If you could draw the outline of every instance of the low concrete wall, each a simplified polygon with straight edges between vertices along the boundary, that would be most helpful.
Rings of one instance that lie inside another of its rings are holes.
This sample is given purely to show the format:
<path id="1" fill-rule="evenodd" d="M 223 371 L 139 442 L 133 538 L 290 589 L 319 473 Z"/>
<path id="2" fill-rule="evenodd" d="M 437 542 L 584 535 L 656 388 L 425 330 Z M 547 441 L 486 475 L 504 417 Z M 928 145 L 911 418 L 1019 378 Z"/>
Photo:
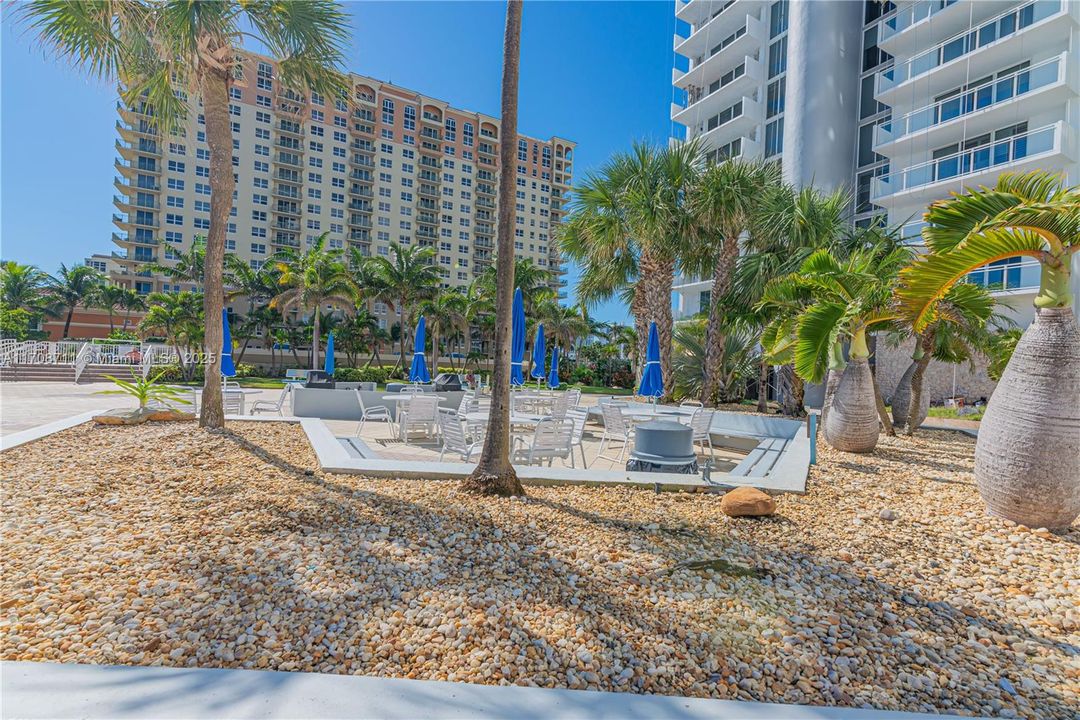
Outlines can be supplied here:
<path id="1" fill-rule="evenodd" d="M 326 419 L 359 421 L 361 416 L 361 408 L 354 389 L 315 389 L 298 387 L 293 391 L 292 406 L 294 416 Z M 383 400 L 384 396 L 392 394 L 385 391 L 361 391 L 365 407 L 384 406 L 388 408 L 392 416 L 396 419 L 398 402 Z M 439 403 L 440 407 L 455 409 L 459 407 L 463 392 L 448 391 L 438 393 L 442 398 Z"/>

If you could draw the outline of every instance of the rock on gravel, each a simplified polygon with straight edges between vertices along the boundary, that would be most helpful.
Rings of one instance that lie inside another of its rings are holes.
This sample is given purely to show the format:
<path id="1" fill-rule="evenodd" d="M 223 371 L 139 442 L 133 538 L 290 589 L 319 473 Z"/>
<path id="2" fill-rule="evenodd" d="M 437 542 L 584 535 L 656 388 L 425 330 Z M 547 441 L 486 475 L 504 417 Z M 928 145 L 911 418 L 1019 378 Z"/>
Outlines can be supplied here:
<path id="1" fill-rule="evenodd" d="M 527 501 L 463 497 L 452 482 L 365 478 L 322 473 L 298 425 L 233 422 L 226 433 L 206 432 L 188 423 L 111 427 L 89 424 L 4 452 L 0 573 L 0 656 L 10 660 L 275 669 L 670 694 L 780 702 L 1071 720 L 1080 706 L 1080 532 L 1035 532 L 985 515 L 972 481 L 973 440 L 951 432 L 882 439 L 875 454 L 854 456 L 822 448 L 805 496 L 780 496 L 776 515 L 750 523 L 727 518 L 717 495 L 653 493 L 625 488 L 530 488 Z M 902 521 L 881 521 L 881 508 L 903 508 Z"/>

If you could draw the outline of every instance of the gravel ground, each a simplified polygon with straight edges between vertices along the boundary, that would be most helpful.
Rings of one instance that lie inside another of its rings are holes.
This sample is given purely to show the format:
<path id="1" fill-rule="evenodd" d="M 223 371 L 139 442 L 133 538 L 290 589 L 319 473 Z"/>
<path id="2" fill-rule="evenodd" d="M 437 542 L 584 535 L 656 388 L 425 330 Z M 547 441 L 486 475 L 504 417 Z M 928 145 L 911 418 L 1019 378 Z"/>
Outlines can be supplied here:
<path id="1" fill-rule="evenodd" d="M 873 456 L 846 455 L 823 448 L 806 496 L 781 496 L 775 518 L 731 521 L 719 512 L 719 497 L 610 488 L 530 488 L 528 501 L 465 498 L 450 482 L 377 480 L 322 474 L 298 426 L 236 422 L 222 436 L 175 423 L 116 429 L 86 425 L 3 454 L 0 650 L 4 659 L 210 667 L 247 667 L 596 689 L 988 715 L 1075 718 L 1080 699 L 1080 527 L 1056 535 L 984 517 L 971 477 L 973 440 L 957 433 L 934 432 L 917 439 L 884 439 Z"/>

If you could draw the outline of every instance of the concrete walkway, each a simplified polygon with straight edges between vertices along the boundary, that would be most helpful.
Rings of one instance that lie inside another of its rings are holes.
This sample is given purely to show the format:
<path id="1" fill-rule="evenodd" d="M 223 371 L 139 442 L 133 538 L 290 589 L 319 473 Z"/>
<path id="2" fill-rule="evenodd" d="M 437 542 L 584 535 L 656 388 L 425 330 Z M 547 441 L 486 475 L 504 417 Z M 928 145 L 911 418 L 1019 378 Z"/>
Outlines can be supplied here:
<path id="1" fill-rule="evenodd" d="M 803 720 L 900 720 L 931 717 L 919 714 L 812 706 L 799 706 L 648 695 L 544 689 L 369 677 L 247 670 L 194 669 L 0 662 L 0 712 L 4 718 L 256 718 L 376 718 L 392 720 L 434 719 L 447 720 L 513 718 L 517 720 L 552 720 L 571 718 L 726 720 L 733 718 Z"/>
<path id="2" fill-rule="evenodd" d="M 99 395 L 99 391 L 113 389 L 113 384 L 108 382 L 79 384 L 59 382 L 0 382 L 0 437 L 83 413 L 121 407 L 134 407 L 136 403 L 131 398 L 121 395 Z M 245 402 L 250 404 L 258 400 L 277 400 L 280 390 L 263 390 L 258 394 L 245 395 Z"/>

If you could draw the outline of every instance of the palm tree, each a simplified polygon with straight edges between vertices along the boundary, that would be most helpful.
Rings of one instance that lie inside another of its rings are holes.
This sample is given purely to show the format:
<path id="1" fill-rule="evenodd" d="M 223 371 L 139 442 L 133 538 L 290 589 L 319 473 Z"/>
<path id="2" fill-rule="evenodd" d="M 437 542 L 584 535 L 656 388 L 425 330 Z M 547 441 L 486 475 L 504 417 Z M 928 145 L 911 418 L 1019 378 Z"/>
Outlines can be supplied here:
<path id="1" fill-rule="evenodd" d="M 124 292 L 118 303 L 119 307 L 125 311 L 124 320 L 122 329 L 126 331 L 129 324 L 132 311 L 142 311 L 146 309 L 146 303 L 142 295 L 130 288 L 124 288 Z"/>
<path id="2" fill-rule="evenodd" d="M 95 306 L 105 310 L 108 316 L 110 333 L 114 330 L 114 314 L 116 310 L 125 301 L 126 295 L 126 289 L 120 286 L 113 284 L 101 284 L 98 288 L 91 301 Z"/>
<path id="3" fill-rule="evenodd" d="M 206 236 L 194 236 L 191 247 L 187 250 L 179 250 L 171 249 L 171 256 L 174 261 L 172 265 L 156 262 L 149 263 L 149 269 L 155 272 L 159 272 L 176 281 L 191 283 L 197 291 L 201 289 L 205 283 L 207 243 Z"/>
<path id="4" fill-rule="evenodd" d="M 990 292 L 980 286 L 969 283 L 962 283 L 953 286 L 940 302 L 935 314 L 935 320 L 924 328 L 917 336 L 911 364 L 900 378 L 892 397 L 892 413 L 894 425 L 907 435 L 911 435 L 927 417 L 929 406 L 929 394 L 923 393 L 923 377 L 931 359 L 949 363 L 958 363 L 970 360 L 973 353 L 986 348 L 991 338 L 985 328 L 994 311 L 995 302 Z"/>
<path id="5" fill-rule="evenodd" d="M 513 305 L 515 270 L 513 241 L 515 224 L 515 174 L 518 133 L 517 122 L 522 0 L 508 0 L 504 38 L 499 139 L 499 168 L 496 275 L 495 307 L 503 310 L 496 315 L 494 366 L 491 386 L 492 398 L 487 429 L 480 459 L 475 469 L 462 483 L 462 489 L 477 494 L 506 496 L 525 494 L 510 461 L 510 374 L 512 323 L 511 313 L 506 311 Z"/>
<path id="6" fill-rule="evenodd" d="M 457 333 L 467 329 L 466 310 L 466 299 L 464 294 L 458 290 L 450 289 L 439 293 L 423 301 L 420 306 L 420 311 L 426 318 L 426 325 L 431 337 L 432 347 L 432 356 L 431 367 L 434 372 L 438 372 L 438 361 L 440 354 L 440 339 L 450 337 Z"/>
<path id="7" fill-rule="evenodd" d="M 820 250 L 812 254 L 795 273 L 773 281 L 766 288 L 762 303 L 777 310 L 762 339 L 766 351 L 784 361 L 792 360 L 797 374 L 806 381 L 821 382 L 829 371 L 839 377 L 831 394 L 827 393 L 822 423 L 826 441 L 838 449 L 850 452 L 871 452 L 877 444 L 879 419 L 878 396 L 869 366 L 868 332 L 895 319 L 897 315 L 891 306 L 892 285 L 900 268 L 911 255 L 905 248 L 892 248 L 883 253 L 879 248 L 858 249 L 841 261 L 831 250 Z M 850 343 L 848 362 L 843 360 L 842 346 L 845 341 Z"/>
<path id="8" fill-rule="evenodd" d="M 1080 337 L 1069 288 L 1073 258 L 1080 249 L 1080 186 L 1067 187 L 1060 176 L 1039 170 L 1024 174 L 1004 173 L 993 187 L 972 190 L 929 205 L 923 236 L 929 252 L 920 256 L 903 272 L 897 296 L 917 333 L 934 321 L 939 299 L 968 272 L 993 260 L 1019 256 L 1033 258 L 1041 267 L 1041 288 L 1035 298 L 1035 318 L 1016 346 L 983 415 L 975 452 L 975 477 L 981 495 L 991 513 L 1031 527 L 1067 527 L 1080 513 L 1080 402 Z"/>
<path id="9" fill-rule="evenodd" d="M 649 321 L 656 321 L 660 339 L 662 374 L 669 379 L 672 375 L 672 328 L 671 294 L 677 260 L 685 255 L 686 246 L 691 237 L 692 217 L 687 199 L 702 169 L 703 156 L 697 143 L 691 142 L 656 148 L 637 143 L 629 153 L 618 154 L 596 174 L 589 175 L 581 186 L 576 188 L 571 213 L 559 229 L 560 243 L 564 252 L 583 267 L 577 290 L 579 302 L 591 305 L 619 294 L 629 304 L 639 342 L 637 357 L 643 357 Z"/>
<path id="10" fill-rule="evenodd" d="M 47 293 L 53 303 L 63 308 L 66 312 L 66 316 L 63 333 L 63 338 L 68 338 L 73 315 L 77 306 L 89 304 L 96 293 L 99 286 L 103 281 L 103 277 L 100 272 L 88 266 L 76 266 L 69 268 L 62 263 L 57 276 L 49 278 L 47 282 Z"/>
<path id="11" fill-rule="evenodd" d="M 551 284 L 553 275 L 549 270 L 539 267 L 532 258 L 516 257 L 513 259 L 515 288 L 521 288 L 527 317 L 531 318 L 535 316 L 537 307 L 546 302 L 553 300 L 557 295 Z M 490 299 L 494 299 L 497 294 L 497 283 L 498 253 L 495 253 L 495 263 L 486 267 L 475 282 L 480 292 Z"/>
<path id="12" fill-rule="evenodd" d="M 761 213 L 762 201 L 769 196 L 771 189 L 780 186 L 780 164 L 770 161 L 733 159 L 709 166 L 693 188 L 690 201 L 696 221 L 693 227 L 696 242 L 692 242 L 683 264 L 685 269 L 700 277 L 712 277 L 705 339 L 707 355 L 699 400 L 706 405 L 714 405 L 719 398 L 719 377 L 725 341 L 722 304 L 731 289 L 740 249 L 740 238 L 749 233 L 753 222 Z"/>
<path id="13" fill-rule="evenodd" d="M 753 374 L 757 359 L 756 343 L 757 339 L 757 325 L 745 322 L 729 322 L 724 324 L 725 340 L 719 371 L 716 375 L 719 379 L 717 396 L 718 402 L 737 402 L 742 399 L 746 378 Z M 678 323 L 675 330 L 674 393 L 677 398 L 699 397 L 706 373 L 707 351 L 705 344 L 707 329 L 707 318 L 700 316 L 690 320 Z"/>
<path id="14" fill-rule="evenodd" d="M 590 333 L 591 327 L 589 323 L 582 315 L 579 309 L 561 305 L 556 302 L 550 301 L 537 308 L 537 315 L 544 324 L 545 334 L 551 337 L 555 343 L 565 349 L 572 348 L 578 338 L 582 338 Z"/>
<path id="15" fill-rule="evenodd" d="M 10 309 L 22 309 L 32 313 L 39 313 L 43 311 L 46 303 L 45 291 L 49 276 L 35 266 L 22 264 L 12 261 L 2 261 L 0 265 L 0 303 Z"/>
<path id="16" fill-rule="evenodd" d="M 123 82 L 122 97 L 129 105 L 145 104 L 161 124 L 160 130 L 171 133 L 191 111 L 204 116 L 206 139 L 210 152 L 211 211 L 205 262 L 205 336 L 207 347 L 217 350 L 222 344 L 223 273 L 226 232 L 236 182 L 232 166 L 233 142 L 229 91 L 236 77 L 243 72 L 243 43 L 252 38 L 279 58 L 278 71 L 282 85 L 334 97 L 346 91 L 347 83 L 335 68 L 340 65 L 348 38 L 347 16 L 343 8 L 330 0 L 309 0 L 305 2 L 247 2 L 240 0 L 209 2 L 156 2 L 149 0 L 131 0 L 124 2 L 75 3 L 58 0 L 31 0 L 19 8 L 27 24 L 39 33 L 43 44 L 98 79 Z M 212 351 L 206 371 L 200 425 L 216 428 L 225 426 L 220 389 L 220 354 Z"/>
<path id="17" fill-rule="evenodd" d="M 327 250 L 324 246 L 328 233 L 322 233 L 305 253 L 284 252 L 275 265 L 280 274 L 279 286 L 284 288 L 271 301 L 271 307 L 279 309 L 283 313 L 296 309 L 311 313 L 313 322 L 311 368 L 319 369 L 319 354 L 321 311 L 323 304 L 334 302 L 345 303 L 352 307 L 355 297 L 342 258 L 342 251 L 338 249 Z"/>
<path id="18" fill-rule="evenodd" d="M 277 292 L 278 279 L 275 271 L 277 267 L 272 264 L 263 264 L 256 268 L 241 260 L 233 254 L 226 254 L 225 259 L 228 290 L 226 292 L 226 299 L 230 301 L 240 297 L 248 298 L 248 314 L 254 310 L 256 306 L 268 302 Z"/>
<path id="19" fill-rule="evenodd" d="M 189 381 L 193 376 L 195 368 L 194 350 L 203 342 L 203 302 L 199 293 L 184 291 L 179 293 L 151 293 L 148 297 L 149 303 L 146 314 L 139 327 L 144 334 L 162 335 L 176 351 L 184 378 Z"/>
<path id="20" fill-rule="evenodd" d="M 409 312 L 412 306 L 435 295 L 439 287 L 439 273 L 432 263 L 437 251 L 431 247 L 407 246 L 390 240 L 389 257 L 378 256 L 372 259 L 371 271 L 378 284 L 377 296 L 398 312 L 400 329 L 399 338 L 399 363 L 404 371 L 406 367 L 407 324 L 411 316 Z"/>

